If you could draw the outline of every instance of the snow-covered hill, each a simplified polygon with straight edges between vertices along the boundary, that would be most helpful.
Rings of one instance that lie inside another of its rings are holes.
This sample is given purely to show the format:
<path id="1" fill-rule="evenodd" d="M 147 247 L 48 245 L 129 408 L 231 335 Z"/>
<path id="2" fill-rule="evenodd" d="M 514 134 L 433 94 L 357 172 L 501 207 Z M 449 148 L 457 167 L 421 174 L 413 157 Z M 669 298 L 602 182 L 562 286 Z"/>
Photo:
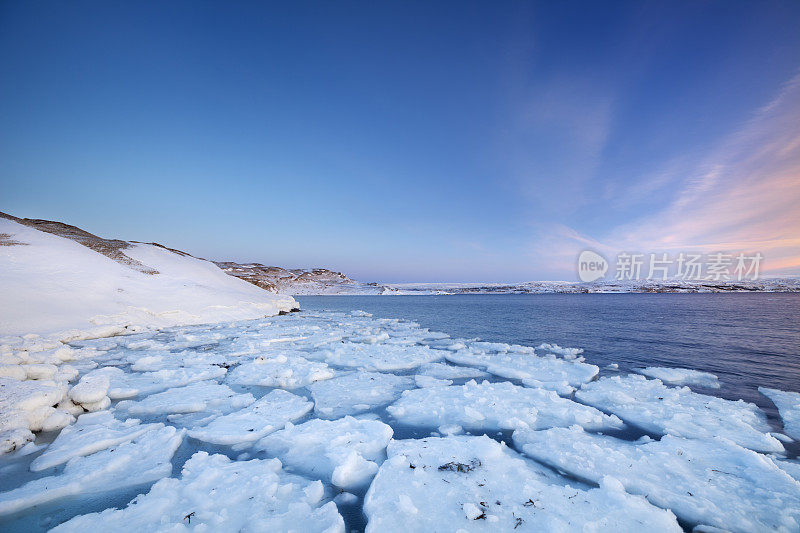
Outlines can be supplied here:
<path id="1" fill-rule="evenodd" d="M 146 327 L 162 327 L 181 324 L 195 324 L 255 318 L 277 314 L 298 307 L 292 297 L 272 294 L 253 285 L 227 275 L 213 263 L 156 245 L 103 239 L 72 226 L 58 223 L 23 219 L 2 215 L 0 221 L 0 336 L 34 334 L 53 336 L 59 339 L 108 335 L 116 331 L 131 331 Z"/>

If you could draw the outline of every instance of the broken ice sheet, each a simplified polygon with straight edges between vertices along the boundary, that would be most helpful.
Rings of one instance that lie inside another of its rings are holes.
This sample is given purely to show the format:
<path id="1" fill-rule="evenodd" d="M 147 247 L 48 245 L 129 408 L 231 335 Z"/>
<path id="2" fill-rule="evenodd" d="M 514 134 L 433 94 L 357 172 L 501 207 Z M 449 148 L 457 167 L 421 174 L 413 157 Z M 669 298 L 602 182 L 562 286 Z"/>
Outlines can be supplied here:
<path id="1" fill-rule="evenodd" d="M 342 488 L 349 489 L 362 487 L 368 484 L 378 469 L 378 463 L 383 461 L 385 449 L 393 434 L 391 427 L 379 421 L 357 419 L 350 416 L 333 421 L 314 419 L 299 425 L 291 426 L 270 435 L 258 442 L 255 448 L 277 457 L 285 464 L 296 468 L 298 472 L 311 477 L 325 479 Z"/>
<path id="2" fill-rule="evenodd" d="M 800 525 L 800 483 L 778 467 L 769 457 L 744 448 L 724 438 L 704 440 L 664 436 L 659 442 L 648 439 L 632 442 L 610 437 L 586 433 L 578 426 L 541 431 L 521 430 L 513 434 L 514 445 L 526 455 L 583 479 L 599 482 L 607 475 L 616 477 L 630 493 L 643 495 L 654 505 L 672 510 L 677 516 L 691 524 L 705 524 L 736 532 L 759 531 L 796 531 Z"/>
<path id="3" fill-rule="evenodd" d="M 180 478 L 163 479 L 155 484 L 148 493 L 137 497 L 125 509 L 108 509 L 102 512 L 78 516 L 53 529 L 57 533 L 95 531 L 176 531 L 188 529 L 230 533 L 245 531 L 267 532 L 290 531 L 344 533 L 344 522 L 334 502 L 325 502 L 324 486 L 318 481 L 311 481 L 283 472 L 279 460 L 266 460 L 233 461 L 222 455 L 210 455 L 205 452 L 197 452 L 184 464 Z"/>
<path id="4" fill-rule="evenodd" d="M 330 380 L 314 383 L 308 387 L 315 402 L 315 413 L 322 418 L 336 418 L 368 411 L 387 404 L 397 399 L 403 390 L 414 387 L 416 382 L 410 377 L 384 373 L 368 372 L 354 372 Z"/>
<path id="5" fill-rule="evenodd" d="M 776 406 L 782 419 L 784 427 L 784 432 L 795 440 L 800 440 L 800 393 L 780 391 L 780 390 L 763 387 L 759 387 L 759 391 L 770 399 Z"/>
<path id="6" fill-rule="evenodd" d="M 306 386 L 314 382 L 329 379 L 335 377 L 335 371 L 322 362 L 310 361 L 301 356 L 281 354 L 269 357 L 261 356 L 257 357 L 252 361 L 240 364 L 229 373 L 226 382 L 233 384 L 288 388 L 291 389 Z"/>
<path id="7" fill-rule="evenodd" d="M 137 401 L 128 400 L 118 403 L 115 410 L 121 414 L 137 416 L 144 415 L 158 415 L 176 413 L 190 413 L 219 408 L 230 410 L 244 407 L 254 402 L 255 398 L 250 394 L 238 394 L 225 385 L 212 381 L 197 382 L 184 387 L 172 388 Z"/>
<path id="8" fill-rule="evenodd" d="M 169 475 L 172 470 L 171 458 L 183 439 L 184 431 L 158 424 L 158 428 L 150 430 L 128 442 L 85 456 L 77 456 L 68 461 L 62 473 L 33 480 L 19 487 L 0 494 L 0 516 L 18 512 L 33 506 L 72 496 L 112 491 L 120 488 L 148 483 Z"/>
<path id="9" fill-rule="evenodd" d="M 283 390 L 273 390 L 265 396 L 243 409 L 214 418 L 211 422 L 205 425 L 191 429 L 188 434 L 192 438 L 215 444 L 230 445 L 253 442 L 275 431 L 283 428 L 287 423 L 297 420 L 313 409 L 313 403 L 302 397 Z"/>
<path id="10" fill-rule="evenodd" d="M 709 438 L 721 436 L 753 450 L 767 452 L 783 452 L 783 446 L 776 438 L 768 433 L 771 429 L 763 412 L 756 405 L 741 401 L 732 401 L 696 393 L 685 387 L 667 387 L 659 380 L 648 379 L 643 376 L 632 375 L 602 378 L 586 385 L 574 394 L 577 400 L 606 412 L 614 413 L 625 421 L 656 434 L 668 434 L 690 438 Z"/>
<path id="11" fill-rule="evenodd" d="M 577 531 L 639 532 L 645 530 L 680 532 L 681 528 L 672 513 L 654 507 L 641 497 L 627 494 L 617 480 L 605 478 L 598 488 L 587 488 L 578 482 L 570 484 L 548 469 L 522 457 L 502 444 L 487 437 L 456 436 L 450 437 L 391 441 L 388 448 L 388 458 L 382 465 L 365 498 L 364 511 L 368 519 L 367 532 L 492 531 Z"/>
<path id="12" fill-rule="evenodd" d="M 460 426 L 469 430 L 507 430 L 523 427 L 544 428 L 577 424 L 593 430 L 614 429 L 623 427 L 622 421 L 615 416 L 605 414 L 592 407 L 586 406 L 561 397 L 549 390 L 516 386 L 508 382 L 491 383 L 486 380 L 479 384 L 473 380 L 462 386 L 436 387 L 405 391 L 398 401 L 386 408 L 390 415 L 402 424 L 420 427 Z"/>

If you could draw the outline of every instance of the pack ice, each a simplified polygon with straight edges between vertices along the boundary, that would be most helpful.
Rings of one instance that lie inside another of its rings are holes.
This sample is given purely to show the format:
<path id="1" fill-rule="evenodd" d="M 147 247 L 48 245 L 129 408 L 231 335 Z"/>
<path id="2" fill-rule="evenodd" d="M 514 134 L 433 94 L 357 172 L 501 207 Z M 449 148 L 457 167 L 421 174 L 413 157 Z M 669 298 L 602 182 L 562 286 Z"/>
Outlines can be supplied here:
<path id="1" fill-rule="evenodd" d="M 205 452 L 197 452 L 184 465 L 180 478 L 164 479 L 154 484 L 149 493 L 139 496 L 123 509 L 108 509 L 102 512 L 78 516 L 53 529 L 57 533 L 95 531 L 176 531 L 188 529 L 231 533 L 243 531 L 265 532 L 288 531 L 344 533 L 344 522 L 334 502 L 326 501 L 322 483 L 284 473 L 278 460 L 233 461 L 222 455 L 210 455 Z"/>
<path id="2" fill-rule="evenodd" d="M 785 433 L 796 440 L 800 440 L 800 393 L 782 391 L 764 387 L 759 387 L 759 391 L 770 399 L 776 406 L 783 421 Z"/>
<path id="3" fill-rule="evenodd" d="M 382 465 L 365 498 L 364 511 L 368 518 L 367 532 L 515 531 L 627 531 L 636 532 L 647 530 L 680 532 L 681 528 L 672 513 L 652 506 L 644 498 L 626 493 L 620 483 L 611 477 L 604 478 L 598 488 L 590 488 L 578 483 L 568 483 L 547 468 L 525 459 L 504 445 L 485 436 L 454 436 L 443 438 L 430 437 L 416 440 L 394 440 L 388 446 L 388 458 Z"/>
<path id="4" fill-rule="evenodd" d="M 358 419 L 349 416 L 335 421 L 316 419 L 295 426 L 291 426 L 266 437 L 257 443 L 256 449 L 265 451 L 271 456 L 278 457 L 285 464 L 293 467 L 298 471 L 315 478 L 323 478 L 344 489 L 360 488 L 368 484 L 378 469 L 378 465 L 384 458 L 384 451 L 393 434 L 391 427 L 379 421 Z"/>
<path id="5" fill-rule="evenodd" d="M 658 379 L 664 383 L 670 385 L 694 385 L 709 388 L 719 388 L 720 386 L 717 376 L 713 374 L 696 370 L 683 368 L 657 367 L 646 367 L 646 368 L 635 370 L 639 373 L 648 377 Z"/>
<path id="6" fill-rule="evenodd" d="M 462 386 L 448 386 L 409 390 L 404 392 L 399 400 L 387 408 L 390 415 L 399 422 L 406 425 L 434 428 L 438 427 L 457 426 L 470 430 L 508 430 L 523 427 L 544 428 L 577 424 L 593 430 L 621 428 L 624 423 L 614 415 L 607 415 L 592 407 L 582 405 L 557 395 L 554 391 L 517 386 L 507 382 L 492 383 L 485 381 L 478 383 L 472 380 Z"/>
<path id="7" fill-rule="evenodd" d="M 616 414 L 623 420 L 653 433 L 661 435 L 667 434 L 692 438 L 709 438 L 721 436 L 753 450 L 767 452 L 783 452 L 783 446 L 776 438 L 769 434 L 770 428 L 765 415 L 757 406 L 743 401 L 732 401 L 696 393 L 685 387 L 675 388 L 666 386 L 659 380 L 637 375 L 627 375 L 602 378 L 586 385 L 575 394 L 576 399 L 603 411 Z"/>
<path id="8" fill-rule="evenodd" d="M 681 519 L 692 525 L 707 525 L 734 532 L 771 531 L 797 531 L 800 526 L 800 483 L 785 472 L 769 457 L 744 448 L 722 437 L 704 440 L 665 436 L 658 442 L 646 438 L 632 443 L 608 436 L 592 435 L 577 426 L 569 428 L 555 428 L 543 431 L 519 430 L 513 436 L 515 446 L 529 456 L 580 478 L 599 483 L 606 476 L 615 476 L 629 493 L 642 495 L 656 506 L 669 509 Z"/>

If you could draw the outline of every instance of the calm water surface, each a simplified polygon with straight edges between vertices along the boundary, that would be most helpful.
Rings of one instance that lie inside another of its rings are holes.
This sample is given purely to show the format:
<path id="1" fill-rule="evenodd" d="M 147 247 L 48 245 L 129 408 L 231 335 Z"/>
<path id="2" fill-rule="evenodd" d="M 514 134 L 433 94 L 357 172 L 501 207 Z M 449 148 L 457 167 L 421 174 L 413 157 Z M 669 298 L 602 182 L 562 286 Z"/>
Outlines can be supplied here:
<path id="1" fill-rule="evenodd" d="M 410 319 L 432 330 L 446 332 L 452 336 L 536 346 L 543 342 L 584 348 L 587 361 L 602 366 L 618 362 L 621 372 L 645 366 L 685 367 L 711 372 L 720 378 L 722 388 L 712 393 L 730 399 L 744 399 L 760 406 L 774 419 L 776 412 L 770 401 L 757 392 L 758 385 L 800 392 L 800 294 L 745 293 L 741 294 L 564 294 L 508 295 L 393 296 L 297 296 L 303 309 L 345 311 L 360 309 L 381 317 Z"/>

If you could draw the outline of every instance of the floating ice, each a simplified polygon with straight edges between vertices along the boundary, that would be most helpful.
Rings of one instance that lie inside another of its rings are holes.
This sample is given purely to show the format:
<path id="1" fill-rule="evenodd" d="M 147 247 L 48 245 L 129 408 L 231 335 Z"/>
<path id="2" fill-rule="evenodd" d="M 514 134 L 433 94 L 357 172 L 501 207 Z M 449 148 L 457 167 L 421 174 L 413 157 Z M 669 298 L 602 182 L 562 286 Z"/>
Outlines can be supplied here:
<path id="1" fill-rule="evenodd" d="M 84 376 L 106 376 L 110 382 L 108 396 L 112 399 L 125 399 L 160 392 L 170 388 L 185 386 L 196 382 L 219 378 L 227 373 L 227 369 L 219 366 L 209 366 L 205 367 L 193 367 L 174 369 L 168 369 L 152 372 L 126 372 L 121 369 L 113 367 L 106 367 L 94 370 Z"/>
<path id="2" fill-rule="evenodd" d="M 224 408 L 228 410 L 246 407 L 256 400 L 251 394 L 238 394 L 225 385 L 210 381 L 205 381 L 192 384 L 185 387 L 172 388 L 166 391 L 152 395 L 138 401 L 125 400 L 116 405 L 116 410 L 131 415 L 155 415 L 175 413 L 190 413 L 213 409 Z"/>
<path id="3" fill-rule="evenodd" d="M 657 434 L 668 434 L 690 438 L 710 438 L 716 436 L 725 437 L 743 446 L 757 451 L 780 452 L 785 448 L 774 436 L 768 434 L 770 428 L 763 412 L 754 405 L 743 401 L 732 401 L 696 393 L 685 387 L 677 388 L 664 386 L 660 380 L 651 380 L 639 375 L 630 375 L 623 377 L 617 376 L 601 379 L 587 385 L 575 394 L 579 401 L 617 415 L 625 421 Z"/>
<path id="4" fill-rule="evenodd" d="M 69 392 L 69 397 L 73 402 L 82 404 L 86 403 L 90 404 L 100 402 L 106 397 L 110 386 L 110 381 L 107 375 L 99 374 L 90 374 L 84 376 Z"/>
<path id="5" fill-rule="evenodd" d="M 544 343 L 536 348 L 555 354 L 559 355 L 567 359 L 573 359 L 577 357 L 582 354 L 584 350 L 580 348 L 576 348 L 562 347 L 556 344 Z"/>
<path id="6" fill-rule="evenodd" d="M 329 480 L 336 486 L 346 489 L 362 487 L 368 484 L 378 469 L 378 463 L 385 459 L 384 451 L 393 434 L 392 427 L 378 421 L 357 419 L 350 416 L 333 421 L 315 419 L 296 426 L 291 426 L 266 437 L 257 443 L 256 448 L 266 451 L 269 455 L 276 456 L 285 464 L 295 468 L 304 475 Z"/>
<path id="7" fill-rule="evenodd" d="M 328 367 L 325 363 L 309 361 L 301 356 L 293 355 L 277 355 L 270 357 L 257 357 L 252 362 L 241 364 L 230 372 L 227 379 L 229 383 L 245 385 L 257 385 L 271 387 L 294 388 L 306 386 L 314 382 L 329 379 L 335 377 L 335 371 Z"/>
<path id="8" fill-rule="evenodd" d="M 107 410 L 94 413 L 89 413 L 79 416 L 75 424 L 63 429 L 55 440 L 48 446 L 44 452 L 31 463 L 30 471 L 41 471 L 62 464 L 75 457 L 88 455 L 130 441 L 151 430 L 161 428 L 163 424 L 142 424 L 136 419 L 129 419 L 123 422 L 118 420 Z"/>
<path id="9" fill-rule="evenodd" d="M 443 359 L 446 352 L 442 350 L 437 350 L 424 346 L 410 346 L 383 344 L 369 344 L 349 342 L 339 344 L 323 350 L 313 356 L 324 359 L 329 364 L 348 367 L 355 367 L 369 371 L 392 371 L 410 369 L 417 367 L 423 364 Z"/>
<path id="10" fill-rule="evenodd" d="M 719 388 L 720 386 L 717 376 L 713 374 L 696 370 L 683 368 L 652 367 L 635 370 L 642 375 L 661 380 L 664 383 L 670 385 L 694 385 L 709 388 Z"/>
<path id="11" fill-rule="evenodd" d="M 570 531 L 681 531 L 673 514 L 650 505 L 643 497 L 628 495 L 616 479 L 606 478 L 599 488 L 586 489 L 580 484 L 566 485 L 548 469 L 525 459 L 503 445 L 485 436 L 475 437 L 459 436 L 455 437 L 391 441 L 388 450 L 389 458 L 383 463 L 365 498 L 364 511 L 368 518 L 367 532 L 492 531 Z"/>
<path id="12" fill-rule="evenodd" d="M 61 429 L 75 419 L 68 413 L 52 408 L 66 396 L 67 386 L 62 382 L 32 380 L 22 381 L 7 377 L 0 377 L 0 454 L 9 452 L 33 440 L 35 431 Z"/>
<path id="13" fill-rule="evenodd" d="M 488 373 L 472 367 L 446 364 L 434 362 L 423 365 L 417 370 L 417 374 L 431 377 L 439 379 L 475 379 L 489 377 Z"/>
<path id="14" fill-rule="evenodd" d="M 172 469 L 171 459 L 182 440 L 183 432 L 168 426 L 151 430 L 126 443 L 86 456 L 75 457 L 68 461 L 61 474 L 37 479 L 9 491 L 0 494 L 0 516 L 10 514 L 31 507 L 70 496 L 110 491 L 125 487 L 148 483 L 169 475 Z"/>
<path id="15" fill-rule="evenodd" d="M 308 387 L 312 394 L 315 404 L 315 413 L 324 418 L 337 418 L 345 415 L 363 412 L 388 404 L 398 398 L 403 390 L 414 387 L 413 378 L 397 376 L 392 374 L 369 372 L 356 372 L 328 380 L 315 383 Z"/>
<path id="16" fill-rule="evenodd" d="M 736 532 L 761 531 L 796 531 L 800 525 L 800 484 L 777 466 L 770 458 L 739 446 L 724 438 L 705 440 L 687 439 L 666 435 L 659 441 L 646 440 L 630 442 L 606 436 L 591 435 L 576 426 L 569 428 L 557 428 L 544 431 L 521 430 L 514 433 L 514 444 L 527 455 L 581 478 L 599 482 L 607 475 L 615 476 L 630 493 L 643 495 L 654 505 L 672 510 L 678 517 L 692 524 L 705 524 Z"/>
<path id="17" fill-rule="evenodd" d="M 483 430 L 514 429 L 522 427 L 545 428 L 578 424 L 592 430 L 619 428 L 624 425 L 616 416 L 604 414 L 592 407 L 586 406 L 558 396 L 555 392 L 542 389 L 520 387 L 507 382 L 493 383 L 486 381 L 479 384 L 473 380 L 462 386 L 438 387 L 405 391 L 399 400 L 386 409 L 400 423 L 414 426 L 433 427 L 459 425 L 468 430 Z"/>
<path id="18" fill-rule="evenodd" d="M 770 399 L 776 406 L 783 421 L 785 433 L 796 440 L 800 440 L 800 393 L 780 391 L 780 390 L 763 387 L 759 387 L 759 391 Z"/>
<path id="19" fill-rule="evenodd" d="M 434 378 L 430 376 L 420 375 L 415 375 L 414 377 L 416 386 L 420 388 L 436 387 L 452 385 L 452 380 L 440 379 Z"/>
<path id="20" fill-rule="evenodd" d="M 207 425 L 191 429 L 188 434 L 192 438 L 215 444 L 230 445 L 248 442 L 253 442 L 285 426 L 287 422 L 297 420 L 313 409 L 313 403 L 304 398 L 283 390 L 275 390 L 241 410 L 215 418 Z"/>
<path id="21" fill-rule="evenodd" d="M 161 532 L 191 529 L 224 533 L 228 532 L 255 531 L 261 532 L 290 531 L 344 533 L 344 522 L 333 502 L 325 502 L 323 485 L 318 481 L 310 481 L 283 472 L 279 460 L 232 461 L 223 455 L 209 455 L 205 452 L 197 452 L 185 463 L 180 479 L 168 478 L 157 482 L 147 494 L 138 496 L 124 509 L 112 509 L 76 517 L 52 530 L 58 533 L 96 531 L 156 531 Z"/>
<path id="22" fill-rule="evenodd" d="M 446 359 L 454 363 L 479 366 L 491 373 L 504 378 L 529 380 L 529 386 L 545 388 L 564 394 L 569 394 L 576 388 L 594 379 L 599 372 L 599 367 L 578 361 L 572 361 L 558 358 L 554 355 L 537 356 L 532 353 L 497 353 L 475 352 L 472 348 L 447 354 Z"/>

